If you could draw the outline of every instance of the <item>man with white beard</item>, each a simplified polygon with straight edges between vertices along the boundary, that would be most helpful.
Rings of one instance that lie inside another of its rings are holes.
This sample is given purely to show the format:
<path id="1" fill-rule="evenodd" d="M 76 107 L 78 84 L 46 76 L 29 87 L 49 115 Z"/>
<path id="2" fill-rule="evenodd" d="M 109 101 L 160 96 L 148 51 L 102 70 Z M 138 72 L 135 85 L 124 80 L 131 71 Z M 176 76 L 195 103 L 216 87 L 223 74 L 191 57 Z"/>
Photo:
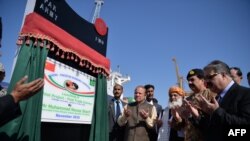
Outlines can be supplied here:
<path id="1" fill-rule="evenodd" d="M 184 111 L 182 107 L 182 102 L 185 95 L 185 92 L 180 88 L 176 86 L 172 86 L 169 90 L 169 106 L 165 108 L 162 119 L 161 118 L 162 124 L 162 125 L 160 129 L 159 130 L 158 141 L 183 141 L 184 139 L 184 133 L 182 128 L 178 128 L 182 126 L 182 124 L 183 124 L 181 116 L 180 117 L 179 113 L 183 113 Z"/>
<path id="2" fill-rule="evenodd" d="M 173 102 L 169 101 L 169 108 L 171 109 L 175 109 L 181 107 L 183 103 L 183 101 L 180 97 L 179 99 L 176 99 L 176 101 L 171 101 Z"/>

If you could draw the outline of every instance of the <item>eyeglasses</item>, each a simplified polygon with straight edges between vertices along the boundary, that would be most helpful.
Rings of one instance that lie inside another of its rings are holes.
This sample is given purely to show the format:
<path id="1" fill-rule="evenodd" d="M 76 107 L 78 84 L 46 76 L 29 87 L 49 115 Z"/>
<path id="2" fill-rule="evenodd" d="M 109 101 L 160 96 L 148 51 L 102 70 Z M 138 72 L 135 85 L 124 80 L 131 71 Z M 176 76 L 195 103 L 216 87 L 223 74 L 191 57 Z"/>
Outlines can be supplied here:
<path id="1" fill-rule="evenodd" d="M 215 73 L 210 75 L 209 75 L 204 78 L 207 80 L 211 80 L 216 76 L 221 73 Z"/>

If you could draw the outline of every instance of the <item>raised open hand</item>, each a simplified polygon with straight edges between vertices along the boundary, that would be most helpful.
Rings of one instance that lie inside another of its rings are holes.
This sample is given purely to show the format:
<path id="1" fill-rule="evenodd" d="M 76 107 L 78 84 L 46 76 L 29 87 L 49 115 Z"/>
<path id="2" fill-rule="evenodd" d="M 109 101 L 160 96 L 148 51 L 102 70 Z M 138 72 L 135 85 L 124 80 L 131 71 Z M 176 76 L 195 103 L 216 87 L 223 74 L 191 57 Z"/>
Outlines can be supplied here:
<path id="1" fill-rule="evenodd" d="M 201 106 L 201 110 L 205 112 L 206 113 L 211 115 L 219 106 L 218 102 L 216 100 L 214 96 L 211 101 L 212 102 L 210 102 L 201 95 L 199 95 L 197 101 L 198 101 L 200 106 Z"/>
<path id="2" fill-rule="evenodd" d="M 37 92 L 43 88 L 44 84 L 44 80 L 40 78 L 39 78 L 28 83 L 25 83 L 28 78 L 27 76 L 24 76 L 22 79 L 17 82 L 14 88 L 11 93 L 12 97 L 13 96 L 15 103 L 18 103 L 20 101 L 25 100 L 36 94 Z"/>

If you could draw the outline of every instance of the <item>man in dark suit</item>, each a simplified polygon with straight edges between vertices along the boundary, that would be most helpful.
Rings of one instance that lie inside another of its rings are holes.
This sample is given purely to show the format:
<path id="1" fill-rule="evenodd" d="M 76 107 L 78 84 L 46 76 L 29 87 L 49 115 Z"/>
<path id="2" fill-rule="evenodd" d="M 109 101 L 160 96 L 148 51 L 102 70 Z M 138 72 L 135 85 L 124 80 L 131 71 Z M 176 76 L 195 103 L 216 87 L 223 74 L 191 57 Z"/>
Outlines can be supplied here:
<path id="1" fill-rule="evenodd" d="M 120 99 L 123 92 L 123 86 L 119 84 L 115 84 L 114 88 L 113 89 L 113 93 L 114 97 L 109 103 L 108 113 L 109 117 L 109 140 L 112 141 L 123 141 L 124 137 L 124 128 L 126 127 L 120 127 L 117 122 L 118 117 L 119 117 L 123 110 L 123 108 L 125 105 L 125 103 Z"/>
<path id="2" fill-rule="evenodd" d="M 155 106 L 157 113 L 157 121 L 154 128 L 150 130 L 152 131 L 148 132 L 150 133 L 150 140 L 152 141 L 156 141 L 158 136 L 158 127 L 160 127 L 156 125 L 158 125 L 158 120 L 160 116 L 161 119 L 162 111 L 162 107 L 159 103 L 158 105 L 158 102 L 156 98 L 154 98 L 154 92 L 155 88 L 154 85 L 150 84 L 148 84 L 144 86 L 146 90 L 146 95 L 147 93 L 146 99 L 148 103 Z"/>
<path id="3" fill-rule="evenodd" d="M 21 79 L 21 80 L 17 82 L 14 88 L 11 93 L 12 94 L 8 94 L 2 97 L 0 97 L 0 126 L 1 126 L 20 115 L 21 115 L 21 111 L 19 106 L 19 102 L 23 100 L 25 100 L 29 98 L 35 94 L 40 90 L 41 90 L 44 84 L 44 83 L 43 79 L 40 78 L 28 83 L 25 83 L 25 81 L 29 78 L 26 76 Z"/>
<path id="4" fill-rule="evenodd" d="M 247 75 L 248 84 L 250 87 L 250 72 L 248 72 Z"/>
<path id="5" fill-rule="evenodd" d="M 243 75 L 241 69 L 237 67 L 231 67 L 230 70 L 231 75 L 233 80 L 238 84 L 240 85 L 241 82 L 243 78 Z"/>
<path id="6" fill-rule="evenodd" d="M 204 67 L 204 71 L 205 77 L 207 84 L 211 91 L 217 93 L 217 99 L 213 98 L 211 102 L 207 100 L 202 96 L 200 96 L 199 103 L 203 111 L 210 116 L 201 117 L 199 121 L 199 125 L 203 131 L 203 135 L 205 136 L 205 140 L 210 141 L 222 141 L 227 140 L 229 133 L 230 129 L 236 129 L 236 128 L 240 129 L 245 128 L 250 126 L 250 89 L 239 85 L 235 83 L 231 77 L 230 72 L 228 65 L 221 61 L 217 60 L 211 62 L 211 63 Z M 244 136 L 235 139 L 243 140 Z"/>

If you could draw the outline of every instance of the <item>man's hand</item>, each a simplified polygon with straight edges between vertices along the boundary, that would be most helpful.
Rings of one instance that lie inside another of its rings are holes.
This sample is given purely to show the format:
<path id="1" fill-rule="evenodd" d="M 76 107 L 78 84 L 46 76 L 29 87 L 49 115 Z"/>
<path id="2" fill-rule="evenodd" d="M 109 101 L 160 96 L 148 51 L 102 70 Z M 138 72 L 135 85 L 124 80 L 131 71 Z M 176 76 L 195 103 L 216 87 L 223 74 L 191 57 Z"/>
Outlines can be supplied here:
<path id="1" fill-rule="evenodd" d="M 178 122 L 182 122 L 182 119 L 178 111 L 178 107 L 177 109 L 173 108 L 175 109 L 171 109 L 171 114 L 176 121 Z"/>
<path id="2" fill-rule="evenodd" d="M 38 92 L 44 85 L 44 80 L 40 78 L 32 81 L 33 82 L 25 83 L 25 81 L 29 78 L 26 76 L 25 75 L 22 79 L 17 82 L 14 88 L 11 93 L 12 97 L 13 96 L 15 103 L 17 103 L 23 100 L 25 100 L 29 98 Z"/>
<path id="3" fill-rule="evenodd" d="M 188 111 L 188 112 L 192 114 L 193 117 L 198 118 L 199 117 L 199 113 L 197 109 L 192 103 L 192 102 L 189 101 L 185 99 L 182 101 L 185 103 L 183 103 Z"/>
<path id="4" fill-rule="evenodd" d="M 147 118 L 149 115 L 149 113 L 147 112 L 143 109 L 139 111 L 140 116 L 144 119 L 148 119 Z"/>
<path id="5" fill-rule="evenodd" d="M 128 117 L 131 115 L 131 111 L 126 107 L 124 109 L 124 114 L 127 118 Z"/>
<path id="6" fill-rule="evenodd" d="M 218 108 L 219 108 L 219 105 L 214 96 L 211 101 L 212 102 L 210 102 L 201 95 L 199 95 L 197 101 L 198 99 L 199 104 L 201 108 L 201 110 L 210 115 Z"/>

